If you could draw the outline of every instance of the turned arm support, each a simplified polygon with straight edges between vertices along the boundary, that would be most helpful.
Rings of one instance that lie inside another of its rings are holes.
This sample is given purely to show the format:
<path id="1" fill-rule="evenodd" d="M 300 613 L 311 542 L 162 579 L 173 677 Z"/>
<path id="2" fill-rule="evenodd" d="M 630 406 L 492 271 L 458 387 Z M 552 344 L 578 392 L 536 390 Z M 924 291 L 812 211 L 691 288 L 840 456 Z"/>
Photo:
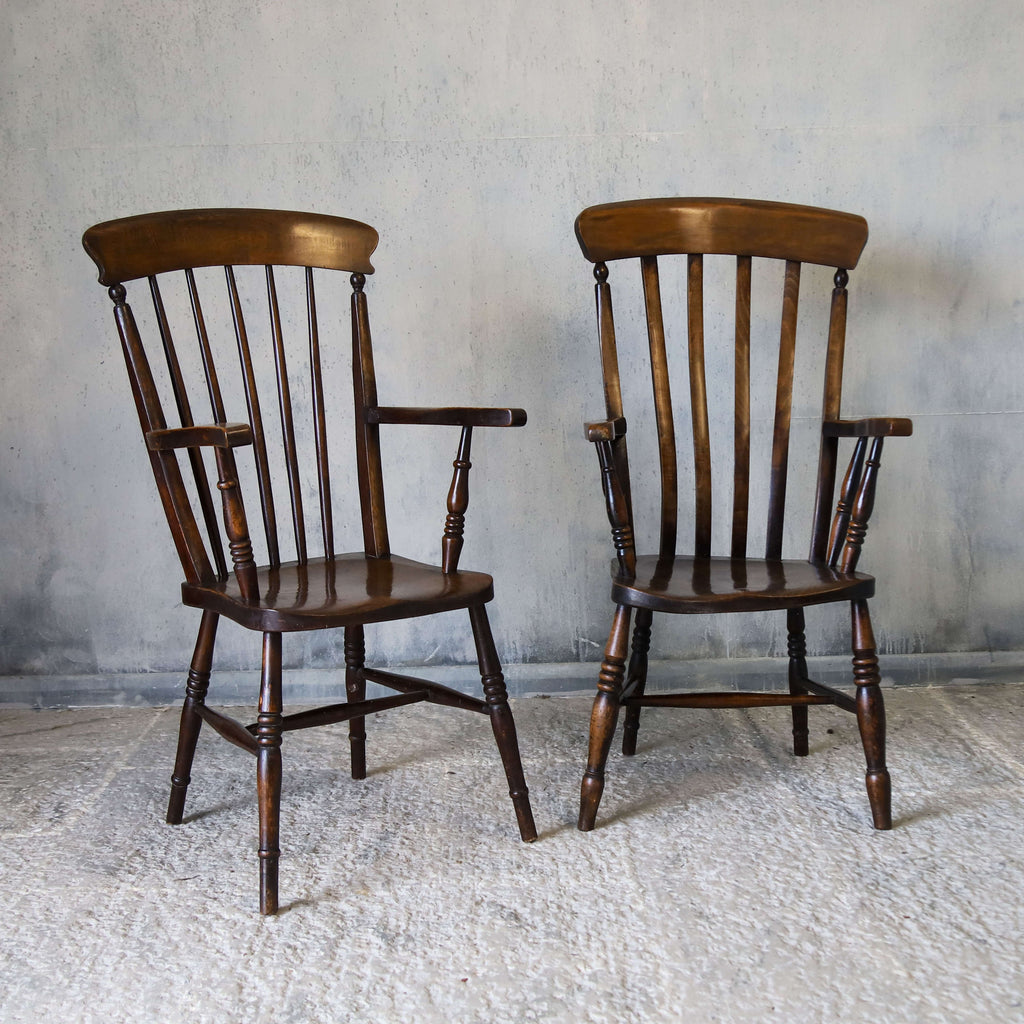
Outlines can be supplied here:
<path id="1" fill-rule="evenodd" d="M 912 421 L 905 418 L 876 417 L 853 420 L 825 421 L 822 428 L 824 436 L 857 438 L 856 444 L 841 486 L 831 529 L 828 547 L 828 564 L 845 572 L 853 572 L 859 559 L 874 504 L 877 479 L 884 439 L 893 436 L 910 436 L 912 432 Z"/>
<path id="2" fill-rule="evenodd" d="M 147 446 L 151 451 L 170 452 L 176 449 L 198 447 L 213 447 L 218 471 L 218 488 L 221 492 L 225 527 L 234 570 L 241 594 L 246 601 L 259 601 L 259 593 L 255 562 L 233 452 L 234 448 L 253 444 L 252 431 L 248 423 L 220 423 L 216 424 L 149 431 L 145 435 Z"/>
<path id="3" fill-rule="evenodd" d="M 612 535 L 621 574 L 631 577 L 635 574 L 636 556 L 626 485 L 619 471 L 619 465 L 616 456 L 616 447 L 624 439 L 626 432 L 626 421 L 624 417 L 584 423 L 585 437 L 595 445 L 601 469 L 608 517 L 612 530 Z"/>
<path id="4" fill-rule="evenodd" d="M 447 574 L 456 572 L 463 547 L 465 518 L 469 502 L 469 472 L 471 468 L 470 454 L 473 426 L 498 427 L 517 427 L 525 425 L 528 416 L 522 408 L 449 407 L 432 408 L 424 407 L 377 407 L 365 409 L 366 423 L 373 424 L 452 425 L 462 427 L 459 445 L 453 465 L 453 475 L 447 499 L 447 514 L 441 543 L 442 551 L 442 571 Z"/>

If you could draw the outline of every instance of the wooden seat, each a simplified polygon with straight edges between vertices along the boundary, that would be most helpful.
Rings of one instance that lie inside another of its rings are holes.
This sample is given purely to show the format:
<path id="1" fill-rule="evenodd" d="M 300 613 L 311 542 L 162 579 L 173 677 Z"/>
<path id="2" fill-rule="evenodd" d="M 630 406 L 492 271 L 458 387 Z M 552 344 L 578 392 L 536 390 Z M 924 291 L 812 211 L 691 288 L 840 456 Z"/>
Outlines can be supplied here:
<path id="1" fill-rule="evenodd" d="M 606 764 L 620 708 L 626 708 L 622 751 L 634 755 L 642 707 L 741 707 L 791 705 L 795 754 L 808 754 L 808 704 L 833 704 L 856 715 L 867 761 L 866 784 L 875 828 L 891 828 L 890 780 L 885 761 L 885 723 L 877 656 L 867 602 L 874 593 L 874 578 L 856 569 L 872 509 L 883 439 L 911 434 L 911 421 L 897 418 L 842 419 L 840 414 L 849 278 L 867 239 L 867 223 L 859 216 L 804 206 L 748 200 L 674 198 L 615 203 L 587 208 L 575 221 L 583 256 L 595 265 L 597 315 L 606 404 L 606 418 L 586 425 L 586 437 L 596 445 L 614 547 L 611 596 L 615 606 L 591 720 L 588 760 L 581 788 L 580 830 L 593 829 L 603 790 Z M 676 615 L 777 611 L 786 611 L 788 643 L 788 692 L 645 693 L 654 612 Z M 797 359 L 797 312 L 803 264 L 835 268 L 826 322 L 823 303 L 821 337 L 807 349 L 821 364 L 824 382 L 817 450 L 816 496 L 787 492 Z M 644 357 L 632 346 L 625 357 L 630 368 L 645 359 L 653 382 L 653 413 L 648 414 L 656 468 L 628 456 L 624 399 L 634 382 L 620 375 L 611 281 L 621 297 L 635 280 L 622 266 L 610 273 L 609 262 L 638 261 L 637 315 L 647 339 Z M 854 696 L 813 681 L 808 675 L 804 608 L 839 601 L 851 602 Z M 781 284 L 781 326 L 764 338 L 763 322 L 752 315 L 752 300 L 774 267 Z M 679 466 L 673 368 L 676 348 L 686 383 L 680 434 L 690 425 L 693 463 Z M 810 528 L 806 558 L 783 557 L 787 507 L 802 509 Z M 732 500 L 725 515 L 714 519 L 712 450 L 717 460 L 731 461 Z M 662 279 L 679 282 L 683 340 L 672 346 L 664 310 L 672 308 L 672 294 L 663 295 Z M 752 453 L 758 420 L 751 410 L 761 410 L 770 455 L 759 491 Z M 705 271 L 710 279 L 722 269 L 735 282 L 725 303 L 705 308 Z M 637 554 L 637 532 L 652 523 L 657 529 L 657 553 Z M 676 553 L 680 522 L 692 515 L 692 555 Z M 848 467 L 836 490 L 840 439 L 853 442 Z M 763 558 L 748 554 L 749 534 L 764 523 Z M 693 511 L 679 505 L 682 481 L 693 475 Z M 660 479 L 660 503 L 640 496 L 643 484 Z M 753 514 L 752 494 L 766 495 L 762 520 Z M 734 325 L 722 331 L 725 308 Z M 724 439 L 712 429 L 726 423 Z M 732 387 L 715 387 L 731 375 Z"/>
<path id="2" fill-rule="evenodd" d="M 228 209 L 155 213 L 97 224 L 82 239 L 109 293 L 152 470 L 185 576 L 183 603 L 203 610 L 186 690 L 166 820 L 181 824 L 196 742 L 203 722 L 256 757 L 259 813 L 260 910 L 277 912 L 282 733 L 289 730 L 349 721 L 352 778 L 365 778 L 365 715 L 424 700 L 489 716 L 523 841 L 537 838 L 511 710 L 485 607 L 494 594 L 490 575 L 460 570 L 473 427 L 516 427 L 527 422 L 523 409 L 389 407 L 378 404 L 365 286 L 378 236 L 373 227 L 343 218 L 278 211 Z M 390 551 L 381 464 L 380 427 L 391 425 L 450 425 L 460 428 L 452 478 L 436 496 L 443 517 L 438 566 L 402 558 Z M 483 700 L 430 681 L 366 665 L 364 625 L 452 611 L 468 610 L 482 679 Z M 282 633 L 343 628 L 346 702 L 283 715 Z M 206 705 L 218 622 L 222 615 L 263 636 L 257 721 L 247 727 Z M 328 383 L 338 347 L 321 308 L 338 306 L 338 270 L 350 274 L 353 401 L 341 402 Z M 329 428 L 347 408 L 355 435 L 353 480 L 333 478 Z M 357 492 L 359 551 L 338 551 L 348 524 L 335 517 L 335 495 Z M 128 303 L 126 285 L 138 280 L 149 297 L 136 314 Z M 397 691 L 394 696 L 366 699 L 368 680 Z M 213 496 L 219 491 L 223 525 Z"/>

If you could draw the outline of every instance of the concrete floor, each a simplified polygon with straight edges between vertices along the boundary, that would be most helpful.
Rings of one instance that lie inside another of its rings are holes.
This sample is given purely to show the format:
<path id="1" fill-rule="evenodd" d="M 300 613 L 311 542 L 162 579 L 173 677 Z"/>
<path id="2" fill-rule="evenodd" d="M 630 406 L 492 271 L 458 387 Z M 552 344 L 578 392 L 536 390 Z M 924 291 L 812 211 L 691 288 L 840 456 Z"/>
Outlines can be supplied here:
<path id="1" fill-rule="evenodd" d="M 646 712 L 636 759 L 612 755 L 598 830 L 583 836 L 573 828 L 590 698 L 527 699 L 513 703 L 541 841 L 520 844 L 486 720 L 420 704 L 370 721 L 369 778 L 356 784 L 347 777 L 347 740 L 338 727 L 286 736 L 280 916 L 258 917 L 254 777 L 249 755 L 203 733 L 184 826 L 161 822 L 178 721 L 175 709 L 0 710 L 0 863 L 6 899 L 0 925 L 0 1020 L 7 1022 L 401 1022 L 896 1021 L 1024 1021 L 1024 857 L 1024 686 L 888 690 L 895 829 L 873 832 L 862 782 L 863 765 L 854 719 L 832 708 L 812 709 L 811 757 L 791 757 L 787 711 Z"/>

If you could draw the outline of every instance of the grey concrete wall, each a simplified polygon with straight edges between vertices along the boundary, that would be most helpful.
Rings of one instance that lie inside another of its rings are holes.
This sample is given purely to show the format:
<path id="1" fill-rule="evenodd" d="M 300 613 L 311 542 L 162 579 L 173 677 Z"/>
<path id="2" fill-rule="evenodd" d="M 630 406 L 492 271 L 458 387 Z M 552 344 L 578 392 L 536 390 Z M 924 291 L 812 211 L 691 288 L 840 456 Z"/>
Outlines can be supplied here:
<path id="1" fill-rule="evenodd" d="M 9 0 L 0 13 L 0 341 L 4 355 L 0 386 L 0 675 L 62 677 L 178 671 L 190 646 L 196 614 L 177 602 L 178 566 L 158 510 L 104 296 L 78 243 L 83 228 L 101 219 L 176 206 L 252 205 L 336 212 L 375 224 L 382 237 L 370 290 L 382 401 L 523 404 L 531 414 L 527 429 L 479 436 L 466 562 L 496 575 L 495 633 L 507 664 L 565 664 L 596 659 L 607 627 L 606 564 L 610 549 L 593 453 L 581 438 L 580 421 L 602 413 L 589 272 L 571 235 L 574 214 L 590 203 L 652 195 L 741 195 L 833 206 L 865 214 L 873 233 L 854 282 L 845 412 L 914 415 L 915 438 L 890 443 L 864 567 L 882 579 L 875 607 L 881 649 L 899 655 L 976 654 L 1024 650 L 1018 567 L 1024 562 L 1024 467 L 1017 448 L 1022 419 L 1022 206 L 1024 10 L 1016 0 L 937 0 L 758 3 L 742 0 L 528 3 L 336 2 Z M 420 558 L 436 548 L 447 459 L 433 431 L 388 454 L 395 548 Z M 661 633 L 658 654 L 705 659 L 758 657 L 784 649 L 783 624 L 769 617 L 675 623 Z M 467 628 L 451 617 L 379 633 L 387 661 L 460 664 L 473 656 Z M 825 611 L 811 622 L 811 648 L 831 656 L 845 650 L 843 613 Z M 338 658 L 337 638 L 289 642 L 288 663 L 317 669 Z M 223 630 L 220 663 L 231 670 L 256 664 L 257 644 L 239 629 Z M 423 480 L 438 480 L 437 516 L 421 515 Z M 793 493 L 809 485 L 811 462 L 797 460 Z"/>

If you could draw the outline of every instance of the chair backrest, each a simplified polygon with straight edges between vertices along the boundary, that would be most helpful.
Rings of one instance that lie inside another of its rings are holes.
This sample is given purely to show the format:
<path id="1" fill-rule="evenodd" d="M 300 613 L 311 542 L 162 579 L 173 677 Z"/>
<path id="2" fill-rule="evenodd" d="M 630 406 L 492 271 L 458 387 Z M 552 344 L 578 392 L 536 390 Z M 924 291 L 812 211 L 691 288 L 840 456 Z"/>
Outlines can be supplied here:
<path id="1" fill-rule="evenodd" d="M 679 256 L 685 287 L 688 388 L 694 464 L 694 555 L 712 554 L 712 453 L 705 349 L 705 256 L 735 256 L 734 328 L 723 342 L 734 349 L 731 540 L 728 555 L 746 557 L 751 487 L 751 301 L 753 260 L 783 261 L 781 328 L 770 340 L 778 342 L 764 556 L 778 559 L 782 554 L 792 414 L 798 303 L 802 263 L 835 267 L 824 359 L 823 419 L 839 418 L 845 338 L 848 271 L 856 265 L 867 238 L 867 224 L 862 217 L 823 209 L 771 202 L 704 198 L 670 198 L 606 204 L 585 209 L 576 220 L 576 234 L 585 257 L 595 265 L 596 296 L 607 418 L 614 421 L 624 416 L 608 262 L 639 259 L 653 389 L 661 485 L 660 554 L 671 558 L 676 552 L 679 517 L 679 469 L 667 339 L 658 258 Z M 812 527 L 811 558 L 825 559 L 836 470 L 836 438 L 821 440 L 818 463 L 818 492 Z M 626 438 L 615 440 L 615 461 L 626 497 L 631 533 L 633 516 Z"/>
<path id="2" fill-rule="evenodd" d="M 377 428 L 362 413 L 377 402 L 364 282 L 379 235 L 371 226 L 343 218 L 280 211 L 213 209 L 154 213 L 101 223 L 86 231 L 82 244 L 99 269 L 99 282 L 108 287 L 143 433 L 210 423 L 247 422 L 252 434 L 252 464 L 238 466 L 245 476 L 249 526 L 262 561 L 277 566 L 289 554 L 302 564 L 319 552 L 329 557 L 336 552 L 327 422 L 333 421 L 336 388 L 329 388 L 331 408 L 325 404 L 324 372 L 337 364 L 332 329 L 344 316 L 335 288 L 320 288 L 320 306 L 331 314 L 318 317 L 318 283 L 326 270 L 351 273 L 350 303 L 356 463 L 365 552 L 376 556 L 389 554 Z M 187 580 L 199 584 L 227 576 L 219 503 L 201 448 L 191 446 L 180 458 L 177 451 L 150 450 L 154 473 Z M 135 313 L 127 300 L 126 284 L 145 279 L 150 299 Z M 252 508 L 254 499 L 260 509 L 261 535 Z"/>

